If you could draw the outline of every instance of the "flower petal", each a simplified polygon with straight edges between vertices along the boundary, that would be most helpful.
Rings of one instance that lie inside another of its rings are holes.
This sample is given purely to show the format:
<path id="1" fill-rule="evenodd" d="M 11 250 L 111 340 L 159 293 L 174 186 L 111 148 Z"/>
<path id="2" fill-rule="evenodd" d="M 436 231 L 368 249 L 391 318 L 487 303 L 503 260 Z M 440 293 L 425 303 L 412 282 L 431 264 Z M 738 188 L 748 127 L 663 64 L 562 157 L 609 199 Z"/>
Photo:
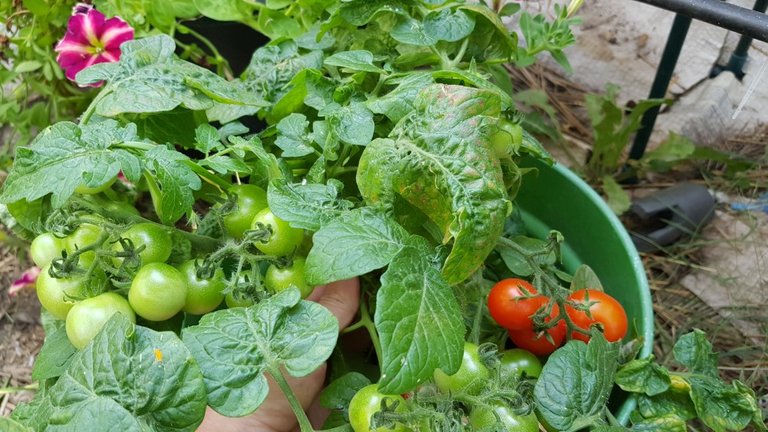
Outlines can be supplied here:
<path id="1" fill-rule="evenodd" d="M 31 267 L 24 272 L 18 279 L 14 281 L 8 291 L 8 295 L 14 295 L 24 288 L 30 287 L 34 287 L 38 276 L 41 270 L 40 268 L 36 267 Z"/>
<path id="2" fill-rule="evenodd" d="M 54 49 L 54 51 L 62 53 L 69 52 L 82 54 L 86 55 L 90 55 L 90 45 L 83 44 L 65 37 L 64 39 L 60 40 Z"/>
<path id="3" fill-rule="evenodd" d="M 87 14 L 78 14 L 71 16 L 68 22 L 68 33 L 72 33 L 92 46 L 96 46 L 98 43 L 98 33 L 104 24 L 105 16 L 100 12 L 95 9 L 91 9 Z"/>
<path id="4" fill-rule="evenodd" d="M 119 17 L 114 17 L 107 20 L 102 27 L 99 39 L 106 50 L 118 49 L 123 42 L 131 40 L 134 38 L 134 29 Z"/>

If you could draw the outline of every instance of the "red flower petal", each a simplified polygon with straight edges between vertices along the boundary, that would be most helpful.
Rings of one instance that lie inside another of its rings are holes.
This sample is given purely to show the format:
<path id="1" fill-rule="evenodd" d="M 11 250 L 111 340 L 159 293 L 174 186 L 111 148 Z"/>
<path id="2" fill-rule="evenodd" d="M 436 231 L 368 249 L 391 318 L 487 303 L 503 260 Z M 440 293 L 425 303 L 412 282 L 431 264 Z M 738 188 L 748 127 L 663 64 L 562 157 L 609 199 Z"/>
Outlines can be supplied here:
<path id="1" fill-rule="evenodd" d="M 100 32 L 99 38 L 106 51 L 107 50 L 118 50 L 121 44 L 134 38 L 134 29 L 119 17 L 113 17 L 106 21 Z"/>
<path id="2" fill-rule="evenodd" d="M 23 272 L 20 278 L 14 281 L 8 291 L 8 295 L 14 295 L 24 288 L 30 287 L 34 287 L 38 276 L 41 270 L 40 268 L 36 267 L 32 267 Z"/>

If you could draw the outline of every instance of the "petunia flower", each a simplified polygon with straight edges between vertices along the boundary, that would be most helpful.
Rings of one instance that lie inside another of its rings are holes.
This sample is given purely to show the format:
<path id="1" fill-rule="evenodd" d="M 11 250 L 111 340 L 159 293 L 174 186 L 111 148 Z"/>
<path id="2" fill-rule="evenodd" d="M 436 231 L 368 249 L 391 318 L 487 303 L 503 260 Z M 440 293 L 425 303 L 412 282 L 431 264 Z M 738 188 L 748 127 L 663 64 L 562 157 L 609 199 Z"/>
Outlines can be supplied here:
<path id="1" fill-rule="evenodd" d="M 36 267 L 31 267 L 22 273 L 22 274 L 18 279 L 14 281 L 8 291 L 8 295 L 15 295 L 24 288 L 33 287 L 35 286 L 37 278 L 41 270 L 40 268 Z"/>
<path id="2" fill-rule="evenodd" d="M 118 62 L 121 52 L 119 45 L 134 38 L 134 29 L 118 16 L 108 19 L 100 12 L 89 5 L 80 3 L 73 8 L 73 14 L 68 21 L 67 30 L 64 36 L 55 47 L 55 51 L 58 52 L 57 61 L 64 71 L 67 78 L 74 81 L 76 74 L 80 71 L 94 64 L 106 62 Z"/>

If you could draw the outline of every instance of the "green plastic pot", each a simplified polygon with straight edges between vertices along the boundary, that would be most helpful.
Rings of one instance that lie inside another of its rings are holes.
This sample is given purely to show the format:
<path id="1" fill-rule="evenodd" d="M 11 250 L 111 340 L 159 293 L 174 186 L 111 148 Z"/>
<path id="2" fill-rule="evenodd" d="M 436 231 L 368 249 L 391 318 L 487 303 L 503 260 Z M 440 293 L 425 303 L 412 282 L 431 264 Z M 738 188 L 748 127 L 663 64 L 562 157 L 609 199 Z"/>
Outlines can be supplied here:
<path id="1" fill-rule="evenodd" d="M 553 229 L 562 233 L 565 239 L 563 251 L 563 265 L 567 271 L 572 272 L 581 264 L 587 264 L 593 269 L 603 283 L 605 291 L 617 299 L 625 308 L 631 326 L 627 339 L 642 335 L 644 343 L 639 355 L 644 358 L 651 354 L 653 345 L 654 323 L 651 297 L 647 279 L 640 257 L 629 235 L 619 220 L 596 192 L 573 172 L 561 165 L 550 166 L 537 160 L 527 159 L 522 162 L 523 167 L 536 168 L 538 171 L 526 175 L 516 200 L 522 215 L 525 226 L 532 236 L 543 238 Z M 619 391 L 611 396 L 611 407 L 615 416 L 622 424 L 626 424 L 636 404 L 634 399 Z"/>

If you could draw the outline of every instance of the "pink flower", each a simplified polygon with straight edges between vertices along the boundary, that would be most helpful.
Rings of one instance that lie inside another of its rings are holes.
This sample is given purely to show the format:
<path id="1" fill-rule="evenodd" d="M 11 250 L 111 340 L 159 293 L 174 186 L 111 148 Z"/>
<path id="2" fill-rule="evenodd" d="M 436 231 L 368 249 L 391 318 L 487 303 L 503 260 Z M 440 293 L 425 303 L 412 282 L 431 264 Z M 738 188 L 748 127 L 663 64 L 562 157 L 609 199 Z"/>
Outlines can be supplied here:
<path id="1" fill-rule="evenodd" d="M 32 267 L 23 272 L 20 278 L 14 281 L 8 291 L 8 294 L 12 296 L 18 293 L 22 289 L 35 286 L 36 281 L 41 269 L 37 267 Z"/>
<path id="2" fill-rule="evenodd" d="M 65 72 L 67 78 L 74 81 L 76 74 L 80 71 L 94 64 L 106 62 L 118 62 L 121 53 L 120 48 L 121 43 L 134 39 L 134 29 L 119 17 L 105 19 L 104 15 L 89 5 L 79 4 L 73 8 L 73 13 L 68 22 L 68 29 L 64 36 L 55 47 L 55 51 L 58 52 L 57 61 Z"/>

